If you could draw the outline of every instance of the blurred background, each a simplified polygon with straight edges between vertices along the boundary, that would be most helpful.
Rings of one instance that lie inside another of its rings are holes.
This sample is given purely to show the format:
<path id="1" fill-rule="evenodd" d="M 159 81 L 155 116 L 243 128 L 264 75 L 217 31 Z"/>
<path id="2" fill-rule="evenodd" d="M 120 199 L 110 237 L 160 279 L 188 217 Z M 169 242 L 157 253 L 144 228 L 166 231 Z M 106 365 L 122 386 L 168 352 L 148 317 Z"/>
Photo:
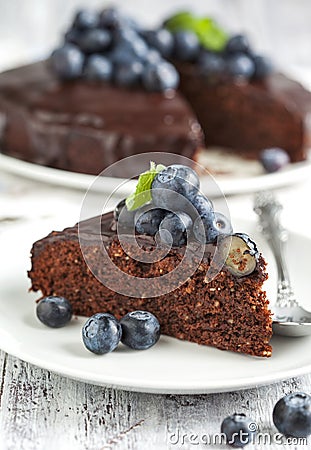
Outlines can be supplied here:
<path id="1" fill-rule="evenodd" d="M 278 67 L 285 69 L 293 74 L 303 71 L 306 77 L 311 77 L 311 0 L 305 0 L 164 0 L 158 0 L 154 2 L 147 0 L 108 0 L 0 0 L 0 71 L 20 64 L 43 58 L 55 47 L 60 43 L 63 32 L 68 26 L 75 10 L 82 7 L 97 8 L 102 8 L 108 5 L 115 5 L 120 7 L 139 21 L 143 22 L 147 25 L 154 26 L 170 14 L 180 10 L 190 10 L 199 14 L 206 14 L 212 16 L 230 32 L 246 31 L 257 51 L 262 51 L 273 58 Z"/>

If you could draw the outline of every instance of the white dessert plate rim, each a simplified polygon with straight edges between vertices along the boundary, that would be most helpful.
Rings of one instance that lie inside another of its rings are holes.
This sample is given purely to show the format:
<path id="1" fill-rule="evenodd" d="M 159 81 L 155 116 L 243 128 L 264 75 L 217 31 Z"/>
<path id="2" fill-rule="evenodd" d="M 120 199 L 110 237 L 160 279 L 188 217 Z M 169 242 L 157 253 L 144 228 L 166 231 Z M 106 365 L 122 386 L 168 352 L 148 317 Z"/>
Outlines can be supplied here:
<path id="1" fill-rule="evenodd" d="M 240 158 L 233 162 L 236 168 L 238 164 L 244 165 L 243 170 L 233 175 L 228 174 L 214 175 L 219 188 L 216 192 L 209 192 L 209 196 L 218 196 L 221 191 L 225 195 L 256 192 L 264 187 L 266 189 L 272 189 L 299 183 L 303 181 L 309 177 L 311 172 L 311 163 L 310 158 L 306 161 L 290 164 L 282 170 L 274 173 L 269 174 L 261 173 L 257 168 L 251 176 L 246 174 L 249 166 L 253 172 L 254 163 Z M 12 174 L 36 181 L 46 183 L 57 186 L 86 191 L 90 188 L 94 191 L 110 194 L 113 187 L 119 187 L 125 180 L 120 178 L 104 177 L 100 183 L 94 183 L 96 176 L 92 175 L 72 172 L 40 165 L 28 162 L 9 156 L 0 153 L 0 169 Z M 118 188 L 118 195 L 123 196 L 127 196 L 132 192 L 134 184 L 130 182 Z M 220 159 L 217 155 L 217 167 L 220 163 Z M 205 152 L 207 156 L 209 152 Z"/>

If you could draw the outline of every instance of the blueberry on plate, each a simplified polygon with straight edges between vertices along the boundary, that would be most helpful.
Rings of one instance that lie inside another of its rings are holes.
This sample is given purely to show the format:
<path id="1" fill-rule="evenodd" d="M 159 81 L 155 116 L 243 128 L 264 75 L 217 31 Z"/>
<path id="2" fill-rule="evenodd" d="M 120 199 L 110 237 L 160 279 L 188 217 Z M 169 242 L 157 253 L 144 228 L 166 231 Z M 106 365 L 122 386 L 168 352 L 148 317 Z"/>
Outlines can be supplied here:
<path id="1" fill-rule="evenodd" d="M 159 226 L 167 212 L 163 209 L 159 208 L 154 208 L 142 213 L 138 211 L 135 216 L 135 229 L 138 234 L 143 234 L 153 236 L 156 234 L 159 229 Z"/>
<path id="2" fill-rule="evenodd" d="M 242 34 L 238 34 L 233 36 L 228 40 L 225 48 L 225 52 L 229 54 L 240 53 L 246 53 L 250 52 L 250 44 L 247 37 Z"/>
<path id="3" fill-rule="evenodd" d="M 174 35 L 174 53 L 177 58 L 183 61 L 194 61 L 199 55 L 200 50 L 200 46 L 199 41 L 195 33 L 188 31 L 177 31 Z"/>
<path id="4" fill-rule="evenodd" d="M 290 163 L 290 159 L 288 154 L 285 150 L 275 147 L 277 148 L 268 148 L 263 150 L 260 154 L 260 161 L 267 173 L 271 173 L 275 172 L 281 169 Z"/>
<path id="5" fill-rule="evenodd" d="M 108 313 L 97 313 L 87 320 L 82 329 L 82 337 L 85 347 L 92 352 L 99 355 L 111 352 L 117 347 L 120 341 L 122 333 L 121 325 L 114 316 Z"/>
<path id="6" fill-rule="evenodd" d="M 122 329 L 122 335 L 121 342 L 125 345 L 136 350 L 143 350 L 152 347 L 159 340 L 160 334 L 160 325 L 156 317 L 151 313 L 147 311 L 139 311 L 128 312 L 120 321 Z"/>
<path id="7" fill-rule="evenodd" d="M 162 92 L 171 89 L 176 89 L 179 83 L 179 75 L 174 66 L 166 61 L 162 61 L 157 65 L 147 65 L 144 70 L 142 74 L 142 79 L 143 85 L 147 91 L 151 91 Z"/>
<path id="8" fill-rule="evenodd" d="M 197 194 L 200 184 L 198 176 L 194 170 L 187 166 L 175 164 L 169 166 L 157 174 L 152 182 L 151 193 L 154 205 L 172 211 L 185 211 L 193 201 L 194 196 Z"/>
<path id="9" fill-rule="evenodd" d="M 82 31 L 92 29 L 97 27 L 99 23 L 99 14 L 95 11 L 90 10 L 86 9 L 84 9 L 77 12 L 75 18 L 74 17 L 73 27 L 77 29 Z"/>
<path id="10" fill-rule="evenodd" d="M 249 275 L 255 271 L 259 254 L 256 244 L 249 238 L 249 236 L 243 233 L 238 233 L 222 237 L 219 243 L 221 252 L 225 260 L 225 266 L 232 274 L 238 277 L 241 277 Z"/>
<path id="11" fill-rule="evenodd" d="M 228 72 L 232 77 L 237 78 L 241 78 L 250 79 L 254 75 L 255 69 L 255 65 L 253 61 L 250 57 L 246 55 L 241 53 L 237 53 L 229 57 L 227 61 L 227 68 Z"/>
<path id="12" fill-rule="evenodd" d="M 257 427 L 256 423 L 245 415 L 244 413 L 238 414 L 236 413 L 232 415 L 227 417 L 223 421 L 221 425 L 221 433 L 224 433 L 226 437 L 226 442 L 227 444 L 237 448 L 246 446 L 248 444 L 253 440 L 256 433 Z"/>
<path id="13" fill-rule="evenodd" d="M 78 78 L 82 76 L 83 67 L 85 58 L 84 55 L 78 47 L 67 42 L 64 46 L 57 49 L 52 53 L 51 58 L 51 63 L 52 67 L 55 72 L 60 78 L 69 80 Z"/>
<path id="14" fill-rule="evenodd" d="M 115 67 L 114 74 L 114 79 L 117 85 L 127 87 L 134 86 L 138 84 L 141 80 L 141 76 L 143 71 L 143 65 L 138 61 L 134 61 L 127 63 L 119 64 Z"/>
<path id="15" fill-rule="evenodd" d="M 157 30 L 147 30 L 143 32 L 143 36 L 150 47 L 152 47 L 159 51 L 160 54 L 165 58 L 171 57 L 174 47 L 174 38 L 171 32 L 164 28 L 161 28 Z"/>
<path id="16" fill-rule="evenodd" d="M 94 29 L 84 32 L 81 36 L 79 42 L 79 46 L 83 52 L 88 53 L 96 53 L 103 52 L 107 50 L 111 44 L 112 40 L 111 34 L 107 30 L 99 29 Z"/>
<path id="17" fill-rule="evenodd" d="M 214 241 L 220 236 L 229 234 L 233 231 L 231 223 L 229 219 L 221 213 L 215 212 L 212 210 L 207 210 L 207 212 L 196 219 L 194 223 L 193 230 L 194 235 L 198 241 L 202 243 L 202 244 L 215 242 Z"/>
<path id="18" fill-rule="evenodd" d="M 273 65 L 271 61 L 268 57 L 259 55 L 256 55 L 252 57 L 254 64 L 255 68 L 253 76 L 254 79 L 259 79 L 259 80 L 267 76 L 273 72 Z"/>
<path id="19" fill-rule="evenodd" d="M 201 53 L 198 62 L 200 73 L 205 76 L 209 78 L 216 78 L 224 74 L 226 70 L 226 64 L 224 59 L 222 55 L 217 54 L 210 52 L 205 51 Z"/>
<path id="20" fill-rule="evenodd" d="M 295 392 L 287 395 L 280 399 L 276 404 L 273 411 L 273 421 L 278 431 L 287 436 L 302 438 L 309 436 L 311 433 L 311 396 L 302 392 Z"/>
<path id="21" fill-rule="evenodd" d="M 187 243 L 187 238 L 190 231 L 192 227 L 192 220 L 189 215 L 183 212 L 178 212 L 176 213 L 168 213 L 161 222 L 159 226 L 159 234 L 160 240 L 166 244 L 171 245 L 175 247 L 181 246 Z"/>
<path id="22" fill-rule="evenodd" d="M 84 70 L 84 74 L 85 78 L 91 80 L 95 80 L 106 81 L 111 80 L 112 76 L 112 71 L 113 69 L 111 61 L 105 57 L 99 54 L 95 54 L 88 57 Z"/>
<path id="23" fill-rule="evenodd" d="M 66 298 L 57 296 L 49 296 L 40 300 L 36 308 L 36 314 L 38 318 L 43 324 L 53 328 L 59 328 L 64 326 L 71 320 L 72 316 L 72 308 L 70 302 Z"/>

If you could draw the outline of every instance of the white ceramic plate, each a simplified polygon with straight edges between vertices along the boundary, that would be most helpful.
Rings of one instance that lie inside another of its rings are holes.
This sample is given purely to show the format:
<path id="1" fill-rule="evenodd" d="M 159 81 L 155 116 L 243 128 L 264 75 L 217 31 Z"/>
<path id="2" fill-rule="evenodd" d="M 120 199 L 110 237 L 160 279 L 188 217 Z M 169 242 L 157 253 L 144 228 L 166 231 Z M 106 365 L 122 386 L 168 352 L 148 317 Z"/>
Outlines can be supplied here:
<path id="1" fill-rule="evenodd" d="M 7 352 L 38 366 L 72 378 L 96 384 L 107 385 L 131 390 L 158 393 L 201 393 L 227 391 L 265 384 L 311 371 L 311 338 L 294 338 L 276 337 L 272 338 L 273 356 L 269 359 L 252 357 L 198 345 L 163 336 L 157 345 L 147 351 L 136 351 L 130 350 L 121 345 L 115 352 L 102 356 L 97 356 L 87 351 L 83 346 L 81 339 L 81 328 L 86 318 L 78 318 L 62 329 L 51 329 L 38 322 L 35 316 L 35 295 L 28 293 L 29 283 L 25 272 L 29 266 L 29 251 L 33 241 L 45 235 L 49 230 L 49 225 L 41 221 L 34 225 L 16 227 L 0 234 L 0 347 Z M 289 262 L 295 290 L 306 308 L 310 294 L 309 257 L 311 250 L 311 239 L 292 233 L 289 245 Z M 234 221 L 235 228 L 249 232 L 257 241 L 268 261 L 273 261 L 270 251 L 255 231 L 255 225 L 249 222 Z M 275 277 L 274 263 L 269 264 L 270 282 L 267 286 L 270 296 L 274 297 Z M 299 262 L 297 265 L 297 254 L 299 254 Z"/>
<path id="2" fill-rule="evenodd" d="M 263 188 L 270 189 L 298 183 L 311 176 L 311 161 L 291 164 L 283 170 L 272 174 L 265 174 L 262 169 L 259 163 L 255 161 L 247 161 L 241 158 L 227 155 L 223 158 L 220 151 L 216 151 L 204 152 L 199 162 L 203 163 L 204 165 L 227 173 L 222 175 L 214 175 L 218 186 L 215 192 L 208 191 L 209 196 L 217 196 L 221 190 L 225 195 L 230 194 L 245 193 L 254 192 Z M 0 154 L 0 168 L 11 173 L 34 180 L 51 184 L 61 186 L 82 190 L 87 190 L 95 180 L 95 176 L 71 172 L 47 167 L 36 164 L 26 162 L 15 158 Z M 103 177 L 101 183 L 95 183 L 92 187 L 93 190 L 109 194 L 125 180 L 114 178 Z M 133 190 L 135 182 L 126 183 L 120 188 L 118 188 L 118 195 L 123 196 L 128 196 Z M 204 181 L 202 178 L 202 190 L 204 190 Z"/>

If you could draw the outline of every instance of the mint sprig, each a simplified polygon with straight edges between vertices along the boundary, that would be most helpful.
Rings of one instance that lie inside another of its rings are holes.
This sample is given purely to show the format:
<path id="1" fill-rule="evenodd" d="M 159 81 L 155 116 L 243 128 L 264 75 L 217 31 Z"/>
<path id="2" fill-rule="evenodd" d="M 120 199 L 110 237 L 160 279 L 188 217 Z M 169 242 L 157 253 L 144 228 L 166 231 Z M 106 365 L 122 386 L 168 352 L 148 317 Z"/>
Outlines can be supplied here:
<path id="1" fill-rule="evenodd" d="M 174 32 L 186 30 L 194 32 L 197 36 L 202 46 L 207 49 L 213 51 L 221 51 L 223 50 L 228 39 L 228 37 L 224 30 L 212 19 L 209 17 L 197 17 L 188 12 L 180 12 L 168 19 L 165 23 L 165 27 L 174 33 Z"/>
<path id="2" fill-rule="evenodd" d="M 160 164 L 156 165 L 154 162 L 150 162 L 150 169 L 139 176 L 135 191 L 135 192 L 130 195 L 126 200 L 126 206 L 129 211 L 135 210 L 152 200 L 151 193 L 151 186 L 154 179 L 157 174 L 166 168 L 164 165 Z"/>

